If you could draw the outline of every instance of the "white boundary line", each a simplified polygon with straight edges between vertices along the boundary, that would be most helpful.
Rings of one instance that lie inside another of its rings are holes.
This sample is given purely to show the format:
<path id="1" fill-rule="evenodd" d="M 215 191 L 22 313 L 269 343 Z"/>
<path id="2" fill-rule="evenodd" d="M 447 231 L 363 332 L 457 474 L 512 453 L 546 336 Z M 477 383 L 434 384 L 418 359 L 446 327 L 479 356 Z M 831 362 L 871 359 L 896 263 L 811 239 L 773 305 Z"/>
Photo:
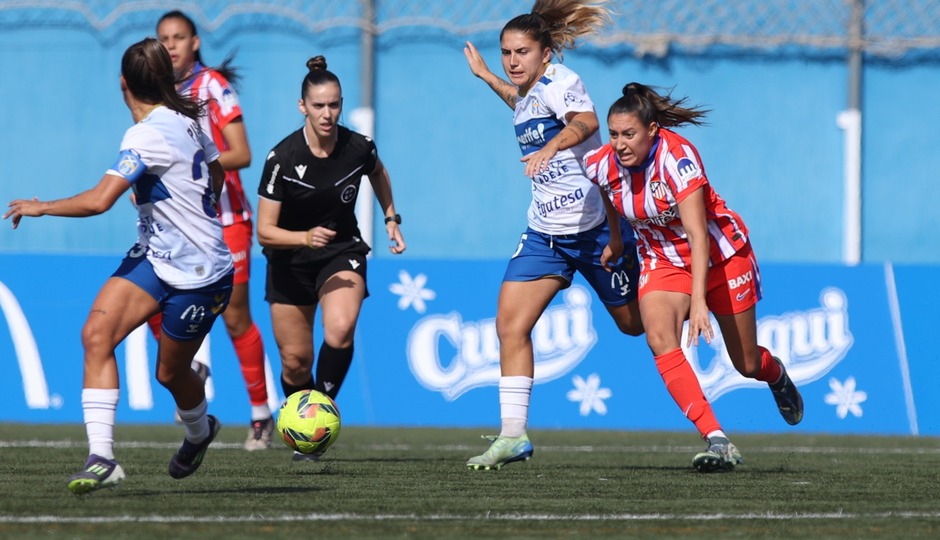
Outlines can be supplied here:
<path id="1" fill-rule="evenodd" d="M 909 448 L 880 448 L 781 446 L 747 446 L 746 453 L 834 454 L 895 455 L 929 455 L 940 454 L 940 447 L 932 446 Z M 575 446 L 537 445 L 539 452 L 580 453 L 693 453 L 702 450 L 701 446 L 607 445 L 583 445 Z M 358 444 L 352 443 L 337 447 L 341 452 L 343 448 L 378 452 L 441 451 L 467 452 L 479 448 L 472 445 L 440 445 L 426 444 L 420 445 L 398 444 Z M 62 440 L 0 440 L 0 448 L 49 448 L 56 449 L 87 448 L 86 441 L 66 439 Z M 178 442 L 120 441 L 115 443 L 116 449 L 140 448 L 176 450 L 179 446 Z M 210 448 L 221 450 L 243 450 L 243 444 L 214 442 Z M 286 445 L 282 450 L 287 451 Z"/>
<path id="2" fill-rule="evenodd" d="M 558 521 L 566 522 L 577 521 L 719 521 L 723 520 L 746 521 L 754 520 L 791 521 L 844 520 L 873 519 L 940 519 L 940 512 L 913 512 L 897 511 L 891 512 L 766 513 L 670 514 L 666 513 L 632 514 L 513 514 L 492 513 L 472 515 L 446 514 L 354 514 L 350 513 L 328 514 L 297 514 L 230 516 L 189 516 L 173 515 L 68 517 L 49 515 L 25 516 L 0 515 L 0 523 L 209 523 L 272 523 L 318 521 L 382 522 L 387 521 Z"/>

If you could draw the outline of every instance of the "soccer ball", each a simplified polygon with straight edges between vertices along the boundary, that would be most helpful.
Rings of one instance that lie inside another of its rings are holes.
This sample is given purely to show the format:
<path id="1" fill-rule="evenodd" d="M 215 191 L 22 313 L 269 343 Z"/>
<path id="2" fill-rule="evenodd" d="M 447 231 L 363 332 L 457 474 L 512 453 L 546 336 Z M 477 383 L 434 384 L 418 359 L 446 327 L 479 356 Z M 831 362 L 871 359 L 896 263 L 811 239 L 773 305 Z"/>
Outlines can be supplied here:
<path id="1" fill-rule="evenodd" d="M 322 453 L 338 438 L 341 424 L 340 413 L 334 401 L 326 395 L 314 390 L 303 390 L 290 395 L 281 407 L 277 419 L 277 429 L 286 445 L 295 450 L 304 454 Z"/>

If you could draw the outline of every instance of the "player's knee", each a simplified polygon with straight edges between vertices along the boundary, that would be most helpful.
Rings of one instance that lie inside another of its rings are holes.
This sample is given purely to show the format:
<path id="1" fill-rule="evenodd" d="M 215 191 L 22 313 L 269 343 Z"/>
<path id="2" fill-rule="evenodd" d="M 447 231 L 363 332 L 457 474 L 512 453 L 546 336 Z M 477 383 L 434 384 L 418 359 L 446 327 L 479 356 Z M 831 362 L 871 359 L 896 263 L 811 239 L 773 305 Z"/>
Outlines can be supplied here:
<path id="1" fill-rule="evenodd" d="M 646 329 L 646 337 L 647 343 L 651 351 L 655 355 L 659 355 L 664 354 L 677 348 L 678 346 L 676 337 L 670 333 Z"/>
<path id="2" fill-rule="evenodd" d="M 640 336 L 645 332 L 641 320 L 627 319 L 629 320 L 620 320 L 616 321 L 619 330 L 623 333 L 632 336 Z"/>

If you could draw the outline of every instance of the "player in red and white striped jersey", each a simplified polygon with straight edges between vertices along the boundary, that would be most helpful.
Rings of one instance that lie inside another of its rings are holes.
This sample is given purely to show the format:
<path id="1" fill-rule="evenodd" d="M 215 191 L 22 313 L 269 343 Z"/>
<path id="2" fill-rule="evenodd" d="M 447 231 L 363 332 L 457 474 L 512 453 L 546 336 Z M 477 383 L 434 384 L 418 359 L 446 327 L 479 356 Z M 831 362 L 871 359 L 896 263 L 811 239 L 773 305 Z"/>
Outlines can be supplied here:
<path id="1" fill-rule="evenodd" d="M 669 392 L 710 445 L 706 451 L 695 456 L 694 465 L 702 471 L 733 468 L 742 458 L 723 432 L 681 347 L 684 320 L 690 321 L 686 346 L 697 345 L 701 335 L 709 344 L 715 336 L 708 312 L 715 315 L 731 361 L 741 375 L 769 383 L 781 415 L 791 426 L 803 419 L 802 399 L 781 362 L 757 342 L 755 306 L 761 295 L 760 275 L 744 223 L 712 189 L 697 150 L 689 141 L 667 128 L 689 123 L 699 125 L 705 112 L 700 109 L 683 107 L 685 99 L 675 100 L 636 82 L 623 87 L 623 95 L 611 107 L 607 118 L 610 143 L 584 156 L 588 178 L 599 185 L 610 201 L 608 212 L 616 211 L 630 222 L 636 231 L 642 263 L 639 290 L 639 305 L 647 340 Z"/>
<path id="2" fill-rule="evenodd" d="M 250 165 L 251 155 L 237 95 L 231 83 L 237 77 L 227 61 L 217 68 L 208 68 L 203 65 L 199 51 L 200 41 L 194 22 L 181 11 L 171 11 L 161 17 L 157 25 L 157 35 L 170 54 L 179 83 L 178 91 L 206 104 L 206 114 L 201 119 L 204 132 L 210 135 L 221 153 L 220 162 L 226 171 L 225 184 L 217 206 L 226 243 L 232 252 L 235 263 L 235 278 L 231 301 L 222 316 L 238 358 L 249 396 L 251 407 L 251 425 L 245 447 L 248 451 L 268 448 L 274 425 L 268 401 L 265 373 L 265 356 L 261 335 L 251 317 L 248 290 L 252 236 L 252 212 L 241 183 L 238 170 Z"/>

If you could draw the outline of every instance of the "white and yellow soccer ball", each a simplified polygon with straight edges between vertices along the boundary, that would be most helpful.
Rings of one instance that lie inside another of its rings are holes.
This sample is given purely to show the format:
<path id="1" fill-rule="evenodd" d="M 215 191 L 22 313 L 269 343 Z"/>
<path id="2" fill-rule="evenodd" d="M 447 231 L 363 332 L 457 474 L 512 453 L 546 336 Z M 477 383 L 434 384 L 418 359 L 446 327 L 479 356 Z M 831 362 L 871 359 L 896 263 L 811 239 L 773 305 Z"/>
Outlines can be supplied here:
<path id="1" fill-rule="evenodd" d="M 290 395 L 281 407 L 277 419 L 277 429 L 286 446 L 304 454 L 322 453 L 334 443 L 340 433 L 341 421 L 339 410 L 335 403 L 329 396 L 314 390 L 303 390 Z"/>

